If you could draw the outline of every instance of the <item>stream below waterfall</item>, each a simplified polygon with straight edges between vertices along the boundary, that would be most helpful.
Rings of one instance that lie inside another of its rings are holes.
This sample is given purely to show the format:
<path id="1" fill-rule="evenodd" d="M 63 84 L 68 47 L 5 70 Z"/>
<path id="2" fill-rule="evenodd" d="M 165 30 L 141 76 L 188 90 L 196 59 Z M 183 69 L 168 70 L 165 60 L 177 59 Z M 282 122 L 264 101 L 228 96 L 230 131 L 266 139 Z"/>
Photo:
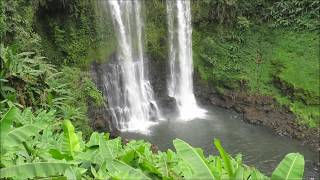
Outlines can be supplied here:
<path id="1" fill-rule="evenodd" d="M 174 150 L 172 140 L 176 138 L 180 138 L 195 147 L 201 147 L 207 155 L 210 154 L 217 154 L 217 150 L 214 149 L 213 140 L 215 138 L 219 138 L 227 152 L 234 156 L 240 152 L 243 156 L 243 160 L 247 165 L 256 167 L 264 173 L 270 175 L 273 170 L 287 153 L 294 152 L 298 152 L 304 155 L 306 163 L 305 170 L 305 178 L 309 179 L 312 177 L 318 178 L 319 170 L 315 167 L 315 162 L 319 159 L 319 155 L 301 144 L 301 142 L 291 138 L 277 135 L 271 130 L 264 127 L 253 125 L 242 121 L 242 116 L 229 110 L 216 107 L 207 107 L 208 111 L 208 116 L 204 119 L 196 119 L 189 121 L 180 121 L 173 118 L 169 118 L 165 121 L 161 121 L 157 124 L 151 127 L 148 134 L 146 134 L 135 132 L 122 132 L 122 137 L 129 139 L 144 139 L 158 146 L 159 150 L 165 150 L 170 149 Z"/>

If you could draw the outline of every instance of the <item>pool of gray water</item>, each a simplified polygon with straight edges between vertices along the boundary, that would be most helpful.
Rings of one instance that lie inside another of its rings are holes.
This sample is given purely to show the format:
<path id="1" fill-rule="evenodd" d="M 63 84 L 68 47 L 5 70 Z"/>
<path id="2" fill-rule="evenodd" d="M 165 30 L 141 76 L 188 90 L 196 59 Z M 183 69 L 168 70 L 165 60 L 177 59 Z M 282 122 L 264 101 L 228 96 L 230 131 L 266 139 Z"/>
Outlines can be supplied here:
<path id="1" fill-rule="evenodd" d="M 219 138 L 227 152 L 233 155 L 240 153 L 243 155 L 243 159 L 246 164 L 250 166 L 254 166 L 267 175 L 270 175 L 277 165 L 286 154 L 292 152 L 298 152 L 303 155 L 304 155 L 306 163 L 305 170 L 305 179 L 318 179 L 319 171 L 315 165 L 319 158 L 319 154 L 310 150 L 299 141 L 291 138 L 277 135 L 271 130 L 267 128 L 255 125 L 249 124 L 243 121 L 241 116 L 238 114 L 229 110 L 215 107 L 209 107 L 207 117 L 203 119 L 196 119 L 189 121 L 181 121 L 174 118 L 169 118 L 151 127 L 148 134 L 135 132 L 122 132 L 122 137 L 129 139 L 144 139 L 158 146 L 160 150 L 174 149 L 172 142 L 175 138 L 181 139 L 196 147 L 202 147 L 206 154 L 218 154 L 217 150 L 214 148 L 213 141 L 214 138 Z"/>

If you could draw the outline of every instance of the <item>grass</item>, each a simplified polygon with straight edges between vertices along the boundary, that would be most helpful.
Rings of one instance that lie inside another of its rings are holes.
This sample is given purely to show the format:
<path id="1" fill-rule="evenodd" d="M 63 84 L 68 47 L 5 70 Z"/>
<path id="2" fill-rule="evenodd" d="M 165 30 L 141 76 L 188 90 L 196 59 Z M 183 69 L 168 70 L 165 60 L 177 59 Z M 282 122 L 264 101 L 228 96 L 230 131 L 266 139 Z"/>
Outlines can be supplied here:
<path id="1" fill-rule="evenodd" d="M 318 57 L 319 53 L 319 39 L 315 33 L 303 33 L 299 34 L 291 32 L 287 33 L 283 32 L 278 33 L 283 38 L 279 38 L 277 45 L 279 48 L 274 54 L 274 58 L 279 60 L 283 67 L 278 75 L 279 78 L 291 86 L 296 90 L 295 96 L 302 98 L 308 104 L 315 104 L 319 103 L 320 84 L 319 83 L 319 61 Z M 301 95 L 298 91 L 303 94 Z"/>

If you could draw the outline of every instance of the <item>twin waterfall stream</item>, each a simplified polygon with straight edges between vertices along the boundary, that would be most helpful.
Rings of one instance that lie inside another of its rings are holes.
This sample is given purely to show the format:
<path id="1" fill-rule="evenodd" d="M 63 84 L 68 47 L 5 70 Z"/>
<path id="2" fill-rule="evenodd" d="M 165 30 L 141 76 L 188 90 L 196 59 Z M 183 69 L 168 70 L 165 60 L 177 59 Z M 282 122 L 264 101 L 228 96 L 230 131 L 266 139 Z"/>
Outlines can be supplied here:
<path id="1" fill-rule="evenodd" d="M 179 119 L 187 120 L 191 120 L 198 117 L 204 117 L 206 111 L 198 107 L 193 91 L 193 73 L 192 50 L 192 37 L 191 14 L 190 0 L 183 1 L 179 0 L 174 1 L 170 0 L 167 0 L 167 10 L 169 34 L 169 59 L 170 77 L 168 81 L 168 92 L 169 96 L 174 97 L 176 101 L 178 107 L 179 113 Z"/>
<path id="2" fill-rule="evenodd" d="M 316 177 L 317 170 L 314 170 L 313 160 L 318 156 L 306 148 L 298 141 L 272 133 L 266 128 L 244 123 L 242 115 L 219 107 L 215 107 L 203 109 L 198 105 L 194 94 L 193 75 L 192 31 L 191 14 L 191 0 L 170 0 L 162 1 L 166 6 L 167 34 L 165 38 L 167 45 L 167 59 L 161 61 L 149 60 L 145 50 L 144 22 L 146 9 L 143 3 L 150 0 L 104 0 L 103 8 L 111 17 L 117 45 L 117 50 L 105 64 L 100 64 L 94 71 L 99 87 L 107 98 L 107 107 L 101 111 L 106 114 L 106 124 L 110 131 L 120 132 L 122 139 L 143 139 L 155 145 L 161 150 L 174 149 L 172 141 L 177 138 L 185 140 L 195 147 L 201 147 L 207 154 L 216 150 L 212 144 L 212 138 L 220 138 L 224 143 L 225 149 L 233 155 L 244 152 L 244 162 L 249 166 L 253 165 L 266 173 L 272 172 L 276 164 L 280 162 L 283 156 L 290 152 L 301 152 L 306 158 L 306 177 Z"/>
<path id="3" fill-rule="evenodd" d="M 110 111 L 117 129 L 124 131 L 136 131 L 147 132 L 149 126 L 164 118 L 155 98 L 153 90 L 148 79 L 147 59 L 144 54 L 144 26 L 142 9 L 143 5 L 141 0 L 108 0 L 108 4 L 112 17 L 118 44 L 117 58 L 115 62 L 110 62 L 104 79 Z M 206 111 L 198 107 L 193 91 L 193 76 L 192 53 L 192 34 L 190 4 L 189 0 L 182 1 L 178 0 L 167 0 L 167 6 L 169 46 L 169 76 L 167 85 L 168 91 L 168 96 L 175 98 L 178 111 L 178 119 L 185 120 L 191 120 L 197 117 L 201 117 L 205 116 Z"/>

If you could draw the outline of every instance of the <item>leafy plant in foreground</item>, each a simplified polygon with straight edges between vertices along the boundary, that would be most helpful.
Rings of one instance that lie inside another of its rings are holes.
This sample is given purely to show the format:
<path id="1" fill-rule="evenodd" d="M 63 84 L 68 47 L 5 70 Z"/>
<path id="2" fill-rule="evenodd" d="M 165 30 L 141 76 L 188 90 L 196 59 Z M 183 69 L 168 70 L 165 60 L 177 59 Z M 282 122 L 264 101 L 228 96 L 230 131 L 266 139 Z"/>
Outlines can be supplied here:
<path id="1" fill-rule="evenodd" d="M 304 171 L 304 158 L 301 154 L 297 153 L 289 153 L 291 154 L 287 154 L 284 159 L 283 159 L 275 170 L 272 174 L 271 179 L 274 180 L 283 180 L 298 179 L 302 179 Z"/>
<path id="2" fill-rule="evenodd" d="M 213 175 L 205 161 L 205 159 L 198 153 L 196 149 L 192 148 L 190 145 L 183 141 L 179 139 L 175 139 L 173 143 L 177 152 L 178 156 L 190 167 L 191 172 L 183 172 L 185 178 L 189 179 L 193 179 L 197 178 L 202 179 L 214 179 Z"/>
<path id="3" fill-rule="evenodd" d="M 127 144 L 123 144 L 120 138 L 113 139 L 109 139 L 108 134 L 93 132 L 88 142 L 83 141 L 81 134 L 75 132 L 72 123 L 68 120 L 62 121 L 63 131 L 58 131 L 53 128 L 55 123 L 54 116 L 50 115 L 50 112 L 46 113 L 42 112 L 35 116 L 27 109 L 22 112 L 16 107 L 12 107 L 2 118 L 0 122 L 1 128 L 1 161 L 0 178 L 24 179 L 29 178 L 53 178 L 68 179 L 72 180 L 77 179 L 164 179 L 168 180 L 177 179 L 225 179 L 236 180 L 240 179 L 253 180 L 270 179 L 255 169 L 242 164 L 240 155 L 234 158 L 227 154 L 221 145 L 219 140 L 215 140 L 214 143 L 221 156 L 213 156 L 205 157 L 202 150 L 191 146 L 187 143 L 179 139 L 173 141 L 176 152 L 169 150 L 166 152 L 152 152 L 150 144 L 143 141 L 131 141 Z M 304 163 L 303 156 L 297 153 L 293 153 L 286 156 L 273 173 L 271 179 L 302 179 Z"/>

